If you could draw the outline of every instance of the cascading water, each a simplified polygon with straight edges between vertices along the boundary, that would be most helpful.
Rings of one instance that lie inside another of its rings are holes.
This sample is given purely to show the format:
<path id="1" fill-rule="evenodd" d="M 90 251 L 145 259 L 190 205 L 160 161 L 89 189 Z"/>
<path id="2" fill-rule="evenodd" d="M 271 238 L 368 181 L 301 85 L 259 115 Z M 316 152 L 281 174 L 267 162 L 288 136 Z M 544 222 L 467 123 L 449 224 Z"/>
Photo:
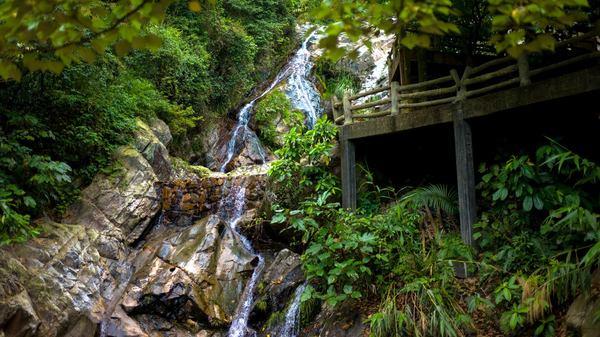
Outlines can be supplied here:
<path id="1" fill-rule="evenodd" d="M 314 42 L 318 37 L 318 32 L 315 30 L 306 38 L 301 47 L 296 53 L 294 57 L 289 64 L 290 72 L 285 92 L 287 96 L 290 100 L 293 108 L 297 109 L 302 111 L 306 117 L 306 123 L 309 128 L 313 127 L 320 115 L 322 111 L 320 104 L 320 95 L 310 79 L 310 74 L 314 65 L 311 61 L 311 54 L 309 50 L 310 44 Z"/>
<path id="2" fill-rule="evenodd" d="M 309 49 L 310 46 L 318 37 L 317 31 L 313 31 L 303 42 L 300 48 L 287 64 L 277 75 L 265 91 L 244 106 L 239 112 L 236 126 L 233 130 L 232 134 L 227 146 L 226 158 L 219 169 L 223 173 L 238 151 L 239 144 L 243 144 L 250 140 L 257 145 L 257 149 L 263 164 L 266 160 L 265 150 L 257 139 L 256 135 L 248 126 L 252 111 L 257 101 L 264 97 L 283 81 L 287 79 L 286 94 L 290 100 L 293 108 L 300 110 L 305 114 L 307 126 L 312 128 L 322 111 L 320 104 L 320 97 L 314 85 L 309 79 L 310 73 L 314 65 L 310 59 L 311 55 Z"/>
<path id="3" fill-rule="evenodd" d="M 278 85 L 287 79 L 286 94 L 290 100 L 293 108 L 300 110 L 305 114 L 307 127 L 312 128 L 321 114 L 320 97 L 315 87 L 309 79 L 311 70 L 314 65 L 311 61 L 310 46 L 318 37 L 314 30 L 303 42 L 300 48 L 263 93 L 245 105 L 239 112 L 237 124 L 227 145 L 227 156 L 220 169 L 223 173 L 235 155 L 240 144 L 249 140 L 257 135 L 248 126 L 252 111 L 257 101 L 264 97 Z M 242 297 L 227 335 L 229 337 L 247 337 L 257 335 L 254 331 L 248 327 L 248 321 L 254 302 L 254 291 L 264 268 L 264 258 L 257 253 L 258 263 L 243 292 Z M 243 244 L 247 250 L 254 253 L 251 242 L 239 232 L 237 226 L 245 210 L 245 187 L 232 185 L 224 189 L 224 196 L 219 207 L 219 214 Z M 288 310 L 281 337 L 296 337 L 299 312 L 300 299 L 305 286 L 301 285 L 297 289 Z M 256 138 L 256 142 L 263 164 L 266 160 L 266 155 L 260 143 Z"/>
<path id="4" fill-rule="evenodd" d="M 301 284 L 303 285 L 298 286 L 295 292 L 291 303 L 288 308 L 285 318 L 285 322 L 278 337 L 298 337 L 298 322 L 300 311 L 300 307 L 301 297 L 306 287 L 306 284 Z"/>
<path id="5" fill-rule="evenodd" d="M 247 326 L 248 320 L 254 300 L 254 291 L 264 268 L 264 258 L 257 253 L 258 263 L 254 270 L 252 275 L 245 288 L 228 333 L 227 337 L 244 337 L 256 335 Z M 245 210 L 245 205 L 246 189 L 242 186 L 236 186 L 233 183 L 223 190 L 227 195 L 222 199 L 219 208 L 219 214 L 223 220 L 227 222 L 230 228 L 241 241 L 245 249 L 250 252 L 255 253 L 249 240 L 239 232 L 237 226 Z"/>

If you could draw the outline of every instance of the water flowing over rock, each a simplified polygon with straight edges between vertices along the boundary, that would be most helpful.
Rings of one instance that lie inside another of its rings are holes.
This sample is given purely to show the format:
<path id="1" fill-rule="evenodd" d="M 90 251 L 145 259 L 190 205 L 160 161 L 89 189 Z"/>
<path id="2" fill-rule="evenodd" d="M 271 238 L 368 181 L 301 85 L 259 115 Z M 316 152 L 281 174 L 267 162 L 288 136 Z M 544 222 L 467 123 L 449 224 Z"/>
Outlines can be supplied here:
<path id="1" fill-rule="evenodd" d="M 302 111 L 306 117 L 306 123 L 309 128 L 312 128 L 322 113 L 320 96 L 310 76 L 314 65 L 312 59 L 314 51 L 310 50 L 318 39 L 318 31 L 314 29 L 303 42 L 300 49 L 295 54 L 288 66 L 290 73 L 285 86 L 285 92 L 291 102 L 293 108 Z M 307 26 L 300 31 L 306 31 L 310 28 Z"/>
<path id="2" fill-rule="evenodd" d="M 122 306 L 126 312 L 133 315 L 140 314 L 152 314 L 168 320 L 183 322 L 191 320 L 200 327 L 219 327 L 227 325 L 234 315 L 240 290 L 256 265 L 255 256 L 245 248 L 228 224 L 214 214 L 183 229 L 177 227 L 168 229 L 146 243 L 144 249 L 156 249 L 154 259 L 140 272 L 143 276 L 131 284 L 122 302 Z"/>
<path id="3" fill-rule="evenodd" d="M 266 271 L 261 282 L 262 285 L 259 300 L 265 301 L 271 311 L 280 311 L 284 309 L 286 302 L 292 295 L 294 289 L 304 282 L 304 276 L 301 267 L 301 263 L 299 255 L 287 249 L 282 249 L 277 255 Z"/>
<path id="4" fill-rule="evenodd" d="M 279 335 L 282 337 L 297 337 L 299 330 L 298 322 L 299 318 L 301 298 L 303 293 L 307 286 L 303 284 L 297 288 L 291 301 L 286 313 L 284 323 Z"/>
<path id="5" fill-rule="evenodd" d="M 309 78 L 313 65 L 311 58 L 310 46 L 315 43 L 318 38 L 316 31 L 312 31 L 304 40 L 298 50 L 262 93 L 241 108 L 237 116 L 237 123 L 229 137 L 224 157 L 219 167 L 219 171 L 225 172 L 250 163 L 265 163 L 272 158 L 263 147 L 255 133 L 250 129 L 249 124 L 253 109 L 258 101 L 274 89 L 281 83 L 286 81 L 286 93 L 294 108 L 303 111 L 306 117 L 306 124 L 311 128 L 322 112 L 320 105 L 320 97 L 313 83 Z M 305 26 L 300 29 L 301 34 L 307 33 L 311 26 Z"/>

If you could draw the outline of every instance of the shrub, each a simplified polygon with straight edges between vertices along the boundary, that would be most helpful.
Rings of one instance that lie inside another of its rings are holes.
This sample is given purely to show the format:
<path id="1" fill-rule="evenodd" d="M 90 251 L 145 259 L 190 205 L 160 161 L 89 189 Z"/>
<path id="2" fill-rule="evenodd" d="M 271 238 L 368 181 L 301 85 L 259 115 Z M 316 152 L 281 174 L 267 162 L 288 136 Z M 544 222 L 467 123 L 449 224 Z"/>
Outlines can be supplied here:
<path id="1" fill-rule="evenodd" d="M 341 63 L 332 61 L 330 58 L 322 57 L 317 60 L 315 67 L 315 73 L 323 90 L 323 96 L 326 100 L 332 97 L 342 98 L 345 92 L 353 93 L 358 91 L 361 86 L 361 82 L 360 78 L 345 67 Z"/>
<path id="2" fill-rule="evenodd" d="M 203 44 L 193 44 L 184 37 L 180 30 L 174 27 L 164 25 L 162 26 L 152 26 L 148 28 L 148 32 L 159 36 L 163 42 L 157 52 L 141 51 L 136 51 L 125 59 L 126 64 L 137 76 L 147 79 L 152 82 L 159 92 L 171 102 L 187 108 L 191 108 L 198 112 L 206 110 L 208 101 L 211 95 L 211 80 L 209 70 L 211 59 Z"/>
<path id="3" fill-rule="evenodd" d="M 110 55 L 93 65 L 78 65 L 68 68 L 59 76 L 40 73 L 29 74 L 19 83 L 4 83 L 0 91 L 0 98 L 7 108 L 0 111 L 0 137 L 2 141 L 1 153 L 3 160 L 0 165 L 2 224 L 0 232 L 2 242 L 22 241 L 38 232 L 30 224 L 31 218 L 39 215 L 41 211 L 54 207 L 59 212 L 77 195 L 79 187 L 87 185 L 96 173 L 110 165 L 113 152 L 116 148 L 129 142 L 136 127 L 135 119 L 178 113 L 179 108 L 165 100 L 149 81 L 132 77 Z"/>
<path id="4" fill-rule="evenodd" d="M 520 331 L 534 323 L 538 324 L 534 335 L 546 334 L 554 330 L 554 319 L 550 312 L 553 304 L 559 304 L 590 287 L 591 271 L 600 264 L 600 231 L 598 227 L 598 183 L 600 179 L 600 167 L 552 141 L 549 145 L 539 148 L 534 158 L 528 155 L 514 156 L 504 163 L 481 167 L 482 181 L 479 186 L 485 209 L 478 224 L 475 236 L 484 252 L 484 264 L 499 264 L 501 268 L 495 270 L 495 277 L 503 279 L 495 290 L 495 302 L 503 312 L 500 322 L 505 331 Z"/>
<path id="5" fill-rule="evenodd" d="M 277 149 L 281 146 L 279 138 L 279 132 L 277 128 L 278 123 L 288 127 L 301 126 L 304 120 L 304 116 L 301 111 L 293 109 L 290 102 L 285 93 L 279 90 L 274 90 L 259 101 L 255 108 L 254 117 L 257 133 L 262 143 L 272 149 Z"/>

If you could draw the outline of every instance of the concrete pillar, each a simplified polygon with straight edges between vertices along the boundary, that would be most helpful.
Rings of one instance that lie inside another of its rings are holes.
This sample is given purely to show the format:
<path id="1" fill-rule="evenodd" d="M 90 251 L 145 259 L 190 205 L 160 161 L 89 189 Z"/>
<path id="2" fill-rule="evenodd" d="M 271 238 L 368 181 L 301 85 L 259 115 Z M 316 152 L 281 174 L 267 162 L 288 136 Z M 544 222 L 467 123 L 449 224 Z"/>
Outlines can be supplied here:
<path id="1" fill-rule="evenodd" d="M 454 122 L 455 153 L 456 163 L 459 209 L 460 229 L 463 242 L 471 246 L 473 245 L 473 237 L 472 233 L 473 225 L 476 221 L 477 212 L 476 207 L 475 178 L 471 129 L 469 123 L 464 119 L 462 106 L 462 102 L 455 103 Z M 467 267 L 466 263 L 456 263 L 455 268 L 457 276 L 463 278 L 468 276 Z"/>
<path id="2" fill-rule="evenodd" d="M 454 130 L 457 180 L 459 204 L 461 236 L 464 242 L 469 245 L 473 245 L 472 232 L 473 225 L 476 221 L 476 208 L 475 177 L 471 129 L 469 123 L 463 117 L 462 103 L 458 101 L 454 115 Z"/>
<path id="3" fill-rule="evenodd" d="M 340 137 L 341 162 L 342 188 L 342 207 L 348 209 L 355 210 L 357 202 L 357 193 L 356 170 L 355 147 L 354 143 L 345 136 L 344 127 L 342 127 Z"/>

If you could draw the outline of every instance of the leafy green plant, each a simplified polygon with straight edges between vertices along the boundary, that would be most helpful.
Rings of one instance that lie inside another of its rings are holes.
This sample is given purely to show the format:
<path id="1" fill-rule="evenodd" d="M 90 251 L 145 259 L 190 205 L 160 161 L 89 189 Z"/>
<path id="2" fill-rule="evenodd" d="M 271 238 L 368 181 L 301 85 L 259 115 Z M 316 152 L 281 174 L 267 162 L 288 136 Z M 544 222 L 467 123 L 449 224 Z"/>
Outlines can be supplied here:
<path id="1" fill-rule="evenodd" d="M 475 236 L 484 252 L 484 262 L 499 264 L 501 268 L 495 271 L 496 277 L 503 279 L 494 292 L 495 302 L 503 311 L 500 322 L 504 331 L 518 331 L 536 323 L 535 336 L 551 335 L 555 332 L 551 310 L 554 305 L 560 305 L 580 292 L 589 290 L 592 270 L 600 263 L 598 252 L 600 236 L 598 225 L 598 195 L 597 185 L 600 179 L 600 168 L 594 163 L 580 156 L 551 140 L 549 144 L 538 149 L 534 158 L 526 155 L 512 157 L 503 165 L 481 166 L 482 182 L 478 185 L 487 210 L 482 213 Z"/>
<path id="2" fill-rule="evenodd" d="M 54 133 L 50 131 L 34 116 L 27 114 L 23 115 L 5 111 L 4 115 L 7 128 L 0 128 L 0 245 L 23 241 L 40 233 L 30 222 L 30 214 L 35 214 L 46 205 L 59 202 L 67 185 L 71 180 L 71 167 L 64 162 L 54 161 L 48 156 L 34 152 L 33 144 L 44 139 L 51 141 L 55 139 Z"/>
<path id="3" fill-rule="evenodd" d="M 374 214 L 382 209 L 380 208 L 387 203 L 391 203 L 397 199 L 397 192 L 392 186 L 382 187 L 375 183 L 374 174 L 369 169 L 368 165 L 358 164 L 358 175 L 359 175 L 357 192 L 358 196 L 357 204 L 359 209 L 366 214 Z"/>
<path id="4" fill-rule="evenodd" d="M 277 125 L 281 125 L 289 128 L 297 126 L 302 126 L 304 121 L 304 116 L 301 111 L 292 109 L 291 103 L 283 91 L 279 90 L 274 90 L 259 101 L 255 108 L 253 117 L 255 121 L 257 133 L 262 143 L 272 149 L 278 149 L 283 145 L 281 138 L 277 129 Z"/>

